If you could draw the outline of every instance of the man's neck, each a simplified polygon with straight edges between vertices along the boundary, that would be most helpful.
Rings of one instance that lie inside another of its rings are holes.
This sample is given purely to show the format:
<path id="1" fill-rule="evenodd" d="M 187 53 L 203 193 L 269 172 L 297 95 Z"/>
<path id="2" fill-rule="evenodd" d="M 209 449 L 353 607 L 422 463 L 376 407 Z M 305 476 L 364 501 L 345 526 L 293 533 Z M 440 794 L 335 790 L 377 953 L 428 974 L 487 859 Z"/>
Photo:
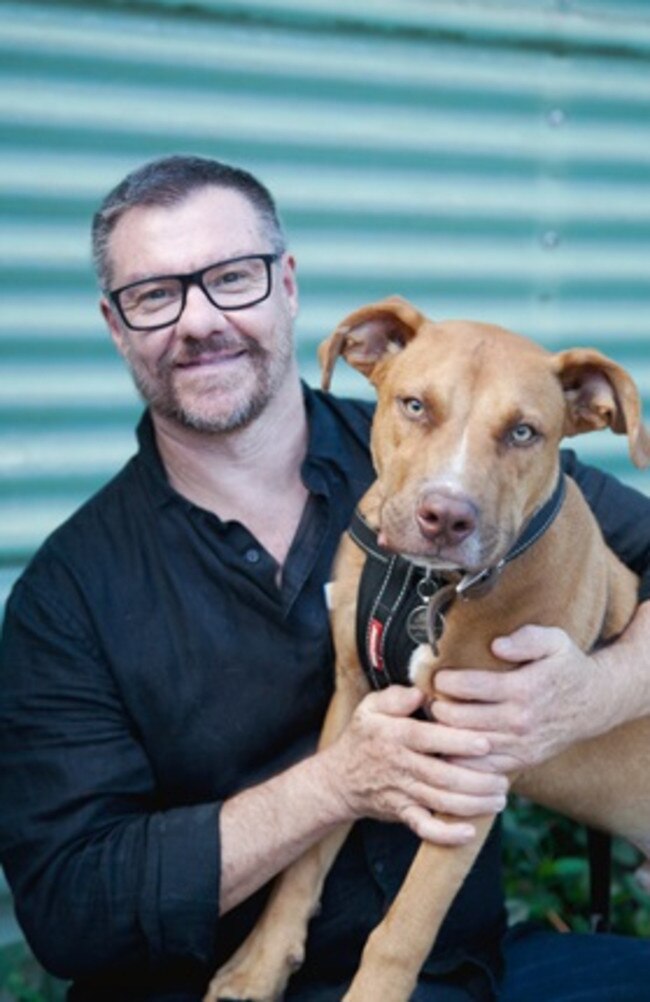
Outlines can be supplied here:
<path id="1" fill-rule="evenodd" d="M 300 478 L 300 470 L 307 448 L 307 423 L 301 386 L 295 378 L 268 403 L 264 411 L 247 427 L 228 433 L 207 433 L 184 427 L 167 418 L 152 413 L 159 452 L 171 484 L 182 495 L 201 507 L 211 511 L 224 521 L 234 520 L 246 525 L 264 547 L 282 564 L 296 531 L 308 493 Z"/>

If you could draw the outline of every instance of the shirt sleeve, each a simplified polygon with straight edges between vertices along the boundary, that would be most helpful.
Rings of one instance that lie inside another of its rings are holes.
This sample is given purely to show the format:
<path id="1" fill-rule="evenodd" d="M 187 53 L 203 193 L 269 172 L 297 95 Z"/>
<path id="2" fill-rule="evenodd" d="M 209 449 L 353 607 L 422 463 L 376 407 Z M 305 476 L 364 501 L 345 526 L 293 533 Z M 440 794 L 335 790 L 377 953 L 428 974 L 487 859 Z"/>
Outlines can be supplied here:
<path id="1" fill-rule="evenodd" d="M 19 581 L 7 606 L 0 664 L 0 856 L 15 897 L 17 916 L 32 948 L 45 967 L 64 979 L 132 969 L 154 969 L 172 958 L 208 964 L 214 955 L 218 923 L 219 873 L 218 802 L 171 808 L 159 802 L 153 771 L 122 697 L 82 616 L 76 620 L 55 594 L 41 595 Z"/>
<path id="2" fill-rule="evenodd" d="M 624 564 L 640 576 L 639 601 L 650 601 L 650 497 L 624 484 L 620 481 L 596 468 L 582 463 L 572 450 L 562 450 L 562 463 L 564 471 L 574 479 L 582 491 L 599 524 L 606 542 Z"/>

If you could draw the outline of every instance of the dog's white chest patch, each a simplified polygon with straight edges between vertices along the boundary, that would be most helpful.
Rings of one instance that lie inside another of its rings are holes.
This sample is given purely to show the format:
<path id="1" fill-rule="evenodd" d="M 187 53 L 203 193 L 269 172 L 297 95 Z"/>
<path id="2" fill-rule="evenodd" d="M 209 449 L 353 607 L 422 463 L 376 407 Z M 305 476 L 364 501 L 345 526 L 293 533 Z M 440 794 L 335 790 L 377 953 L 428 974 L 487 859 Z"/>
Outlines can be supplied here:
<path id="1" fill-rule="evenodd" d="M 425 691 L 429 691 L 429 683 L 431 672 L 433 665 L 433 653 L 429 644 L 420 644 L 413 651 L 410 657 L 407 670 L 409 679 L 413 685 L 417 686 Z"/>

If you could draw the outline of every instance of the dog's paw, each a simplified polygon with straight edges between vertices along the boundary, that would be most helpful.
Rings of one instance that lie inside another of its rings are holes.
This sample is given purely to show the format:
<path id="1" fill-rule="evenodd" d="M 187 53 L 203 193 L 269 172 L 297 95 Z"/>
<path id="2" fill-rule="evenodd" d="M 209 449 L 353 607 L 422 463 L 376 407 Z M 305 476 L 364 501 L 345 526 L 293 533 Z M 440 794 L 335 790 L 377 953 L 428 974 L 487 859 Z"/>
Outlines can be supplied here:
<path id="1" fill-rule="evenodd" d="M 290 976 L 302 963 L 304 956 L 304 948 L 269 951 L 262 943 L 247 941 L 227 963 L 215 975 L 202 1002 L 278 1002 L 281 998 Z"/>
<path id="2" fill-rule="evenodd" d="M 258 978 L 249 978 L 244 974 L 235 972 L 228 974 L 225 970 L 219 972 L 211 981 L 203 1002 L 277 1002 L 282 996 L 283 986 L 278 988 L 262 984 Z"/>
<path id="3" fill-rule="evenodd" d="M 271 994 L 261 986 L 254 986 L 251 980 L 244 974 L 234 972 L 230 974 L 224 968 L 215 975 L 202 1002 L 275 1002 L 280 998 L 279 994 Z"/>

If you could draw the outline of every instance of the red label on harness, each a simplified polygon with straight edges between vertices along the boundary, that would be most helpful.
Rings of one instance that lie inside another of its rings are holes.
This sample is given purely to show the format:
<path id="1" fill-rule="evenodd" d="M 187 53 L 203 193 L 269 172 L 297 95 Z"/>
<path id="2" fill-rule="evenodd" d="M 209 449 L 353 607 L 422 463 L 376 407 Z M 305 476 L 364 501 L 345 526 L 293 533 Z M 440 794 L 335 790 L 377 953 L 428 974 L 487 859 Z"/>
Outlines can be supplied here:
<path id="1" fill-rule="evenodd" d="M 384 626 L 378 619 L 372 619 L 369 626 L 368 641 L 368 652 L 371 665 L 376 670 L 383 670 L 384 666 L 384 662 L 381 651 L 381 644 Z"/>

